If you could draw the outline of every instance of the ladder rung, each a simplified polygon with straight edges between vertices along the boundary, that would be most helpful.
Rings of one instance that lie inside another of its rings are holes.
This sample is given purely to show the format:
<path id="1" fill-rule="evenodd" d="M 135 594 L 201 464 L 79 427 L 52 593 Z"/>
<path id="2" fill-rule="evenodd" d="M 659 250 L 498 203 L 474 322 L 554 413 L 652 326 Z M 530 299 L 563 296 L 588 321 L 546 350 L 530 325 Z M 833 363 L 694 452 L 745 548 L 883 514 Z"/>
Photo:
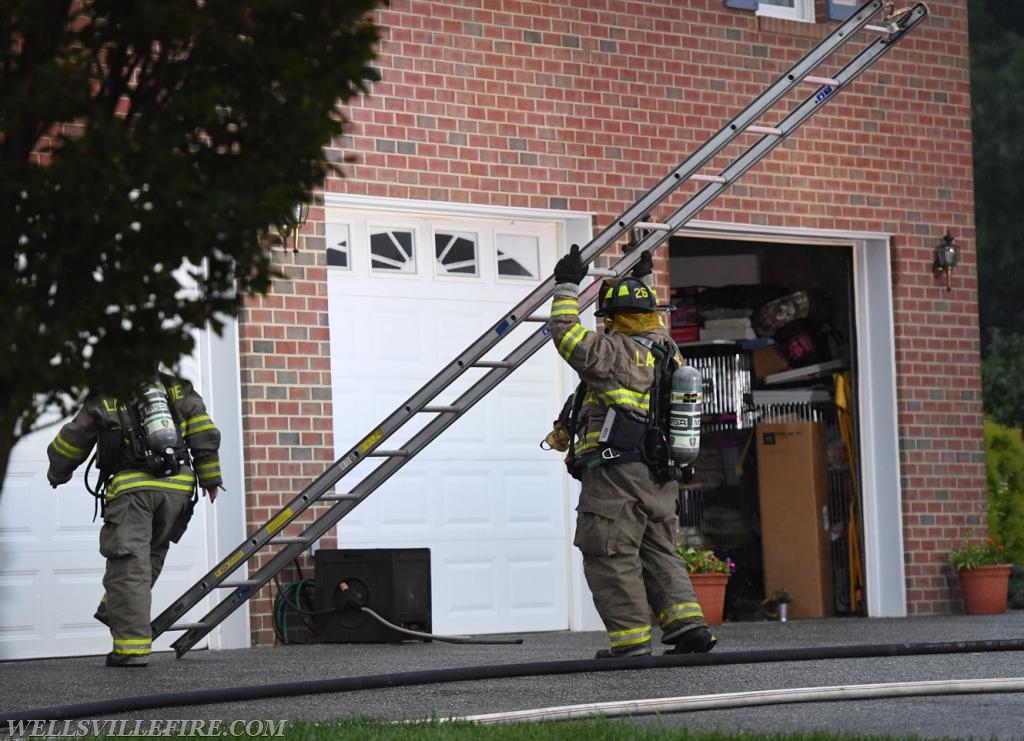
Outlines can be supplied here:
<path id="1" fill-rule="evenodd" d="M 889 34 L 898 32 L 900 28 L 898 24 L 894 23 L 887 26 L 870 25 L 870 24 L 863 27 L 864 30 L 879 33 Z"/>
<path id="2" fill-rule="evenodd" d="M 704 182 L 723 183 L 727 182 L 726 178 L 720 175 L 694 174 L 690 176 L 690 180 Z"/>
<path id="3" fill-rule="evenodd" d="M 834 86 L 839 85 L 839 81 L 833 78 L 814 76 L 805 76 L 802 81 L 812 84 L 821 85 L 830 85 Z"/>
<path id="4" fill-rule="evenodd" d="M 615 270 L 592 267 L 587 270 L 587 275 L 595 277 L 610 278 L 617 278 L 618 274 Z"/>
<path id="5" fill-rule="evenodd" d="M 283 544 L 306 543 L 310 541 L 306 538 L 301 536 L 282 536 L 274 538 L 271 542 L 273 544 Z"/>
<path id="6" fill-rule="evenodd" d="M 643 229 L 665 231 L 671 231 L 672 227 L 667 224 L 655 222 L 639 222 L 634 225 L 634 228 Z"/>
<path id="7" fill-rule="evenodd" d="M 409 457 L 409 451 L 404 449 L 397 449 L 395 450 L 377 450 L 367 453 L 367 457 Z"/>
<path id="8" fill-rule="evenodd" d="M 503 361 L 478 361 L 472 364 L 475 367 L 500 368 L 508 368 L 515 367 L 515 364 L 509 361 Z"/>
<path id="9" fill-rule="evenodd" d="M 529 322 L 547 323 L 551 320 L 549 315 L 531 315 L 523 320 Z"/>
<path id="10" fill-rule="evenodd" d="M 256 580 L 244 580 L 240 581 L 226 581 L 213 586 L 216 588 L 223 588 L 232 589 L 242 587 L 252 587 L 259 586 L 259 582 Z"/>
<path id="11" fill-rule="evenodd" d="M 435 405 L 433 406 L 425 406 L 421 408 L 420 412 L 437 413 L 458 413 L 464 410 L 462 407 L 455 405 Z"/>
<path id="12" fill-rule="evenodd" d="M 753 125 L 746 127 L 746 132 L 775 135 L 782 135 L 782 130 L 776 127 Z"/>
<path id="13" fill-rule="evenodd" d="M 361 499 L 359 495 L 348 493 L 350 494 L 330 494 L 319 497 L 318 501 L 352 501 Z"/>
<path id="14" fill-rule="evenodd" d="M 207 624 L 203 622 L 196 622 L 194 623 L 176 623 L 169 626 L 166 630 L 183 631 L 187 631 L 195 629 L 201 629 L 207 627 Z"/>

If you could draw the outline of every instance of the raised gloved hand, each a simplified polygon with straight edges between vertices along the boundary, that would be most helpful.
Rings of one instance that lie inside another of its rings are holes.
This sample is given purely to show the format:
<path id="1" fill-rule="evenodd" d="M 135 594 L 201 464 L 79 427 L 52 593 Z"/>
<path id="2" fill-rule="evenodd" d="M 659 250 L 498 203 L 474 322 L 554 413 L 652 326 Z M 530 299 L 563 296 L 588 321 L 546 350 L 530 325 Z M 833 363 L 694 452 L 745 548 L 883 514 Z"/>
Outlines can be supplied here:
<path id="1" fill-rule="evenodd" d="M 641 279 L 653 273 L 653 258 L 649 250 L 642 253 L 641 257 L 630 273 L 633 278 Z"/>
<path id="2" fill-rule="evenodd" d="M 587 274 L 587 269 L 580 258 L 580 249 L 578 245 L 573 244 L 568 254 L 559 259 L 554 269 L 554 276 L 556 283 L 566 283 L 579 284 Z"/>

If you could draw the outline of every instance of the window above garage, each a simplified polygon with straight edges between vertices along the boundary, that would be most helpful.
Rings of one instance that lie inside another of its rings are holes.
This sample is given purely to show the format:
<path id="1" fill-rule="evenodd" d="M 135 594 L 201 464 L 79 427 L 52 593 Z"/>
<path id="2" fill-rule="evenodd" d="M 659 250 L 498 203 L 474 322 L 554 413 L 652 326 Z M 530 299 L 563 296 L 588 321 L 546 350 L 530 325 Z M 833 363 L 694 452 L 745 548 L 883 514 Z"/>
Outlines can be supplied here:
<path id="1" fill-rule="evenodd" d="M 758 16 L 772 17 L 795 20 L 805 22 L 816 22 L 814 0 L 724 0 L 725 7 L 748 10 L 753 10 Z M 827 0 L 827 16 L 829 20 L 847 20 L 855 11 L 864 0 Z"/>
<path id="2" fill-rule="evenodd" d="M 740 9 L 753 10 L 759 16 L 770 17 L 811 23 L 815 21 L 815 5 L 814 0 L 724 0 L 725 6 Z"/>

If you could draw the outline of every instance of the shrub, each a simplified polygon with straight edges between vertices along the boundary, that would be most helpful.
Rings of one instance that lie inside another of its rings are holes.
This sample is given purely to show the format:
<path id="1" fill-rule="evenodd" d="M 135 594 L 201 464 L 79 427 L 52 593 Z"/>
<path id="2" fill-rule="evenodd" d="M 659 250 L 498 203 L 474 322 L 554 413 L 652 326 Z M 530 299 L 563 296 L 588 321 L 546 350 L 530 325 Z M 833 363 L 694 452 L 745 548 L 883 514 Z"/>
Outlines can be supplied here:
<path id="1" fill-rule="evenodd" d="M 1024 564 L 1024 439 L 1019 428 L 1007 427 L 987 418 L 984 425 L 986 450 L 985 457 L 988 505 L 988 522 L 989 534 L 993 540 L 1003 545 L 1007 561 L 1018 564 Z"/>

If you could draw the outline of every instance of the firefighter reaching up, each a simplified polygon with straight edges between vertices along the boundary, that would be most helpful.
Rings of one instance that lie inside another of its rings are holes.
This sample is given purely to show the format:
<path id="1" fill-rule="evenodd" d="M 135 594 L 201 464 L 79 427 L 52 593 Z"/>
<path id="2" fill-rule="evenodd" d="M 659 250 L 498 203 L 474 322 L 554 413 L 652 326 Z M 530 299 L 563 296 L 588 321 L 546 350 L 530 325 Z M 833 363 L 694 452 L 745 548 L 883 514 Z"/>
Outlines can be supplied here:
<path id="1" fill-rule="evenodd" d="M 127 403 L 101 393 L 92 394 L 71 421 L 64 425 L 48 447 L 48 480 L 53 488 L 70 480 L 75 469 L 88 459 L 95 445 L 100 483 L 94 488 L 87 486 L 102 502 L 104 524 L 100 532 L 99 551 L 107 559 L 103 582 L 105 594 L 94 617 L 109 626 L 114 648 L 106 657 L 106 666 L 147 666 L 153 646 L 150 625 L 151 589 L 162 569 L 170 543 L 177 542 L 185 532 L 195 504 L 197 485 L 213 503 L 222 485 L 219 456 L 220 433 L 207 413 L 203 400 L 189 382 L 161 375 Z"/>
<path id="2" fill-rule="evenodd" d="M 582 553 L 585 577 L 608 633 L 610 646 L 597 652 L 597 658 L 650 655 L 652 640 L 651 615 L 656 618 L 669 653 L 703 653 L 711 650 L 717 641 L 707 626 L 681 557 L 675 551 L 673 537 L 678 491 L 679 462 L 671 453 L 696 437 L 674 439 L 668 432 L 667 409 L 672 370 L 683 364 L 664 322 L 653 285 L 653 259 L 646 251 L 630 275 L 603 287 L 598 315 L 605 317 L 605 332 L 588 331 L 579 321 L 578 286 L 587 273 L 575 244 L 568 255 L 561 258 L 553 271 L 556 283 L 549 325 L 557 352 L 579 375 L 581 382 L 574 395 L 568 426 L 570 436 L 567 465 L 581 484 L 574 543 Z M 699 421 L 694 420 L 692 433 L 699 434 Z"/>

